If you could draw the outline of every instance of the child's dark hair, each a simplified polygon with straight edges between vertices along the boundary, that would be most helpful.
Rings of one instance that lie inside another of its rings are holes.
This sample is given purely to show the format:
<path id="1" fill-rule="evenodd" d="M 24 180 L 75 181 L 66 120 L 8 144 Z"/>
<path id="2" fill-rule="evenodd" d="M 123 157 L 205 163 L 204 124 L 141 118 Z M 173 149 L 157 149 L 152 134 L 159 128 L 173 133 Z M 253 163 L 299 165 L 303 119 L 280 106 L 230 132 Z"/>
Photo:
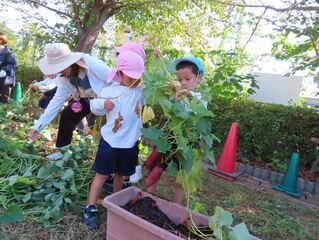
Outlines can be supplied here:
<path id="1" fill-rule="evenodd" d="M 176 71 L 182 69 L 187 68 L 191 69 L 192 73 L 196 75 L 196 77 L 199 73 L 199 70 L 197 66 L 192 62 L 188 61 L 182 61 L 178 63 L 175 68 Z"/>

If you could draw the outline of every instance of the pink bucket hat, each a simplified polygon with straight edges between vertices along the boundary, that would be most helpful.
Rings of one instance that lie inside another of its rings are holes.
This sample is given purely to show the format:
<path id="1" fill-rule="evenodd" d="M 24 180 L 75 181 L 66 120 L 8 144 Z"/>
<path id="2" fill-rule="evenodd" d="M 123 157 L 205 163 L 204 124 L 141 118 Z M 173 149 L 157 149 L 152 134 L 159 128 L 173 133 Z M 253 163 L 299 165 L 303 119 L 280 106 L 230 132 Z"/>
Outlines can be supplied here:
<path id="1" fill-rule="evenodd" d="M 134 42 L 127 42 L 123 44 L 123 45 L 119 47 L 115 47 L 115 48 L 118 53 L 122 53 L 126 51 L 130 51 L 134 52 L 142 57 L 143 60 L 145 60 L 146 56 L 146 54 L 142 46 Z"/>
<path id="2" fill-rule="evenodd" d="M 72 53 L 67 44 L 61 43 L 53 43 L 48 45 L 47 46 L 45 51 L 46 55 L 39 61 L 39 67 L 41 71 L 45 74 L 54 74 L 58 73 L 67 68 L 73 64 L 77 62 L 83 57 L 84 53 L 76 52 Z"/>
<path id="3" fill-rule="evenodd" d="M 119 72 L 121 71 L 126 75 L 134 79 L 140 79 L 145 70 L 144 62 L 141 56 L 136 53 L 132 51 L 126 51 L 119 54 L 116 59 L 116 66 L 111 72 L 107 81 L 109 82 L 113 80 L 120 83 L 121 81 L 121 77 L 120 79 Z"/>

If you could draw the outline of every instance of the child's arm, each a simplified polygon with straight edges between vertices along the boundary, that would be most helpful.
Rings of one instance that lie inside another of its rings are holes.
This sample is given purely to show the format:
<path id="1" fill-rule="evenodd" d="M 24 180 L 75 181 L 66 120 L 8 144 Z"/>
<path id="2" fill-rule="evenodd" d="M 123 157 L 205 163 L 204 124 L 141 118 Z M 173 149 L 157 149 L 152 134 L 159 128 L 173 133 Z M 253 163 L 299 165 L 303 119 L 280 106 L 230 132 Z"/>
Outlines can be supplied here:
<path id="1" fill-rule="evenodd" d="M 45 92 L 50 90 L 51 89 L 52 89 L 54 83 L 53 82 L 50 84 L 48 84 L 48 82 L 44 80 L 41 81 L 33 83 L 33 86 L 32 84 L 33 89 L 37 89 L 41 91 L 41 92 Z"/>
<path id="2" fill-rule="evenodd" d="M 111 100 L 103 98 L 95 98 L 97 99 L 92 99 L 90 102 L 90 108 L 93 114 L 94 113 L 96 115 L 105 115 L 106 113 L 107 112 L 113 109 L 114 105 L 114 104 Z M 107 91 L 107 89 L 103 89 L 101 93 L 99 94 L 102 96 L 108 96 Z"/>
<path id="3" fill-rule="evenodd" d="M 89 126 L 88 127 L 88 123 L 86 117 L 85 117 L 81 120 L 83 127 L 83 131 L 85 135 L 87 135 L 91 134 L 91 130 Z"/>

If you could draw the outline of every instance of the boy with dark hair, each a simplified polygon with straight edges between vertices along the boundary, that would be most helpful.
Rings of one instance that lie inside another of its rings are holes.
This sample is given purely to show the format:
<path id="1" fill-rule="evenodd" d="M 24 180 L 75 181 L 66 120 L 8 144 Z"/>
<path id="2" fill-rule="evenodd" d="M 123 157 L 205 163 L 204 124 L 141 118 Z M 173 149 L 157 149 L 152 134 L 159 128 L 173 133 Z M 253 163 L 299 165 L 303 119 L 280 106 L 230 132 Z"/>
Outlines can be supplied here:
<path id="1" fill-rule="evenodd" d="M 202 97 L 201 93 L 195 91 L 198 83 L 201 81 L 204 73 L 204 67 L 199 59 L 191 56 L 182 58 L 175 60 L 174 62 L 177 80 L 172 82 L 171 86 L 175 92 L 175 100 L 179 100 L 182 94 L 190 98 L 196 97 L 205 107 L 207 107 L 207 103 Z M 165 154 L 158 153 L 154 147 L 152 152 L 146 161 L 145 165 L 149 172 L 146 181 L 147 191 L 153 193 L 157 190 L 157 184 L 164 170 L 166 169 L 167 165 L 166 161 L 167 161 Z M 179 183 L 175 182 L 173 187 L 174 189 L 174 203 L 182 204 L 184 197 L 184 192 L 183 188 Z M 187 111 L 190 111 L 189 105 L 189 101 L 185 101 L 184 103 Z M 173 161 L 176 161 L 174 157 L 173 155 Z"/>

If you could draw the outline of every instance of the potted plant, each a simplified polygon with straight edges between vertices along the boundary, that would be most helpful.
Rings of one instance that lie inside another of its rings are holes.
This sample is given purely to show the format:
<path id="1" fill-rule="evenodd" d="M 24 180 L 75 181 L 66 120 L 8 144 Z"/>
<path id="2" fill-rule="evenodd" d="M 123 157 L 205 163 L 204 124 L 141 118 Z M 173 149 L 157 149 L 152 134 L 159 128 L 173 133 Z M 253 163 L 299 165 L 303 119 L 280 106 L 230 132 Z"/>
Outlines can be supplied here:
<path id="1" fill-rule="evenodd" d="M 189 223 L 194 232 L 198 226 L 208 226 L 213 230 L 213 234 L 211 234 L 205 238 L 205 234 L 201 234 L 199 229 L 198 231 L 199 239 L 230 239 L 234 240 L 238 239 L 247 240 L 258 240 L 259 238 L 249 235 L 249 234 L 244 224 L 240 224 L 234 227 L 236 228 L 231 227 L 232 219 L 230 213 L 219 208 L 216 208 L 214 216 L 209 217 L 193 212 L 189 212 L 189 209 L 177 204 L 169 202 L 165 200 L 152 195 L 135 187 L 130 187 L 105 198 L 103 201 L 103 206 L 107 208 L 107 240 L 150 240 L 182 240 L 183 238 L 157 226 L 131 213 L 123 208 L 122 207 L 137 197 L 150 197 L 155 201 L 157 206 L 171 221 L 177 225 L 182 224 Z M 145 213 L 151 209 L 144 209 Z"/>

